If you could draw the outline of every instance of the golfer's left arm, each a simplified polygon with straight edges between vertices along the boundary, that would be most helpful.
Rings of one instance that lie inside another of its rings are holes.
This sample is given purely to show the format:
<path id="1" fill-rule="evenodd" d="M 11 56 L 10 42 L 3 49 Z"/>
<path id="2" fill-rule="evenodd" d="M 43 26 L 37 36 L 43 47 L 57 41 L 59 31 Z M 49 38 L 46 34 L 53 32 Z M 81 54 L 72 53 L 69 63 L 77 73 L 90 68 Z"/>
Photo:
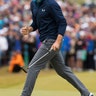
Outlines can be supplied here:
<path id="1" fill-rule="evenodd" d="M 62 12 L 62 11 L 59 5 L 55 2 L 53 4 L 52 2 L 50 6 L 51 10 L 50 13 L 51 11 L 51 15 L 56 22 L 56 23 L 58 26 L 58 34 L 57 38 L 55 42 L 52 46 L 51 49 L 55 50 L 55 51 L 59 49 L 62 41 L 62 39 L 66 30 L 66 28 L 67 24 Z"/>

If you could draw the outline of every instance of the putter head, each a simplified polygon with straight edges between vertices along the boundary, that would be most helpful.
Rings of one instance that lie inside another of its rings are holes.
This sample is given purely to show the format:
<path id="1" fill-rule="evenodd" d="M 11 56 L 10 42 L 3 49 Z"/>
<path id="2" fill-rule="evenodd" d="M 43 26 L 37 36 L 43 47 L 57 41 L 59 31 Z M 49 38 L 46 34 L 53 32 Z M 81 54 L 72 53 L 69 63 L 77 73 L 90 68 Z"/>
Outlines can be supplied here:
<path id="1" fill-rule="evenodd" d="M 26 74 L 28 72 L 28 68 L 26 66 L 22 66 L 21 68 Z"/>

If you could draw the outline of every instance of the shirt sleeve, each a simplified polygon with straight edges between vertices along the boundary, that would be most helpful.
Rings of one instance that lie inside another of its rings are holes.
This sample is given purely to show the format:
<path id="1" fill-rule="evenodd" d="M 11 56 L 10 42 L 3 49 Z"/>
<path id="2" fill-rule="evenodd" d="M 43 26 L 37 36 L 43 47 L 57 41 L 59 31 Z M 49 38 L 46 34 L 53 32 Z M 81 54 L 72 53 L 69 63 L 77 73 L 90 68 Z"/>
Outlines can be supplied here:
<path id="1" fill-rule="evenodd" d="M 64 36 L 64 32 L 65 34 L 67 24 L 62 12 L 61 8 L 60 7 L 56 2 L 57 1 L 52 0 L 54 1 L 50 4 L 51 12 L 50 10 L 51 14 L 51 15 L 56 22 L 56 23 L 58 27 L 58 34 L 62 34 L 60 35 Z"/>
<path id="2" fill-rule="evenodd" d="M 36 18 L 35 17 L 32 10 L 32 4 L 31 2 L 30 7 L 31 9 L 33 22 L 32 23 L 30 26 L 33 27 L 33 31 L 37 30 Z"/>

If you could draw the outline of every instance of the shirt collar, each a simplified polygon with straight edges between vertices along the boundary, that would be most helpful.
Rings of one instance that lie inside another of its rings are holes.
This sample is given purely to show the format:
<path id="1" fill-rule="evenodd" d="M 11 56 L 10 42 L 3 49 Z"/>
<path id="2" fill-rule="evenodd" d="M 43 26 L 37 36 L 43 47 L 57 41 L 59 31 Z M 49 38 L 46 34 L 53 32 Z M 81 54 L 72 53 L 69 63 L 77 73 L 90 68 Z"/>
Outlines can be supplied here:
<path id="1" fill-rule="evenodd" d="M 44 0 L 33 0 L 33 2 L 35 2 L 38 7 L 42 4 Z"/>

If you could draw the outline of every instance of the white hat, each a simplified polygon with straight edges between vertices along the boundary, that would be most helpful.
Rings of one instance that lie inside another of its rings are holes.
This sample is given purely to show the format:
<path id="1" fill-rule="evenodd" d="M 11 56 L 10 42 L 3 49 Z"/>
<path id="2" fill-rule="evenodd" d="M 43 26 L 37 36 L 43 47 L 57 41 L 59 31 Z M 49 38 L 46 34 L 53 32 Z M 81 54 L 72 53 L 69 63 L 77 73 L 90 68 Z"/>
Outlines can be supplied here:
<path id="1" fill-rule="evenodd" d="M 85 36 L 85 30 L 84 32 L 83 30 L 79 32 L 80 36 Z"/>
<path id="2" fill-rule="evenodd" d="M 66 31 L 68 31 L 72 32 L 74 30 L 71 26 L 67 26 Z"/>

